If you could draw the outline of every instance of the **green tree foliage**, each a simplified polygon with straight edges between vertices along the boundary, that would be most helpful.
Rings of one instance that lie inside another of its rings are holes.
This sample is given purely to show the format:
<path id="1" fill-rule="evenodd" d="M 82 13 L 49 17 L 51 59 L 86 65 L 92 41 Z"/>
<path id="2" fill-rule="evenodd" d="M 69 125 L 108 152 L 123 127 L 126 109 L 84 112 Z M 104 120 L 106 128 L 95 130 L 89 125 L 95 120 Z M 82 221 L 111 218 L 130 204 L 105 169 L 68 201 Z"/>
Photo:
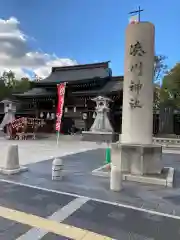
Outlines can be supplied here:
<path id="1" fill-rule="evenodd" d="M 15 85 L 15 80 L 16 82 L 15 78 L 15 74 L 11 71 L 7 72 L 8 71 L 4 71 L 2 75 L 1 80 L 3 80 L 4 84 L 9 88 L 13 88 Z"/>
<path id="2" fill-rule="evenodd" d="M 154 110 L 155 110 L 159 109 L 160 105 L 160 95 L 161 89 L 159 85 L 158 84 L 154 84 L 155 88 L 154 86 Z"/>
<path id="3" fill-rule="evenodd" d="M 22 93 L 30 89 L 30 82 L 28 78 L 26 78 L 16 79 L 15 75 L 12 71 L 6 72 L 8 71 L 4 71 L 2 75 L 0 77 L 0 100 L 3 100 L 4 98 L 8 98 L 12 96 L 13 93 Z"/>
<path id="4" fill-rule="evenodd" d="M 24 77 L 25 78 L 21 78 L 21 80 L 16 80 L 15 86 L 14 89 L 14 91 L 12 92 L 16 93 L 14 92 L 18 93 L 22 93 L 30 89 L 31 84 L 30 83 L 29 79 Z"/>
<path id="5" fill-rule="evenodd" d="M 154 93 L 154 109 L 159 109 L 161 99 L 161 95 L 162 89 L 161 91 L 160 83 L 164 76 L 167 72 L 167 68 L 168 68 L 166 63 L 165 62 L 167 58 L 166 56 L 162 55 L 156 55 L 154 58 L 154 86 L 155 84 Z"/>
<path id="6" fill-rule="evenodd" d="M 164 77 L 162 82 L 161 93 L 161 101 L 166 103 L 169 104 L 173 105 L 179 108 L 180 106 L 180 63 L 177 63 L 171 70 L 167 72 L 167 73 Z"/>
<path id="7" fill-rule="evenodd" d="M 0 101 L 10 96 L 10 89 L 5 85 L 4 80 L 3 82 L 0 78 Z"/>
<path id="8" fill-rule="evenodd" d="M 154 58 L 154 81 L 155 83 L 160 85 L 160 82 L 165 74 L 167 73 L 167 68 L 168 68 L 165 62 L 167 58 L 166 56 L 162 55 L 156 55 Z"/>

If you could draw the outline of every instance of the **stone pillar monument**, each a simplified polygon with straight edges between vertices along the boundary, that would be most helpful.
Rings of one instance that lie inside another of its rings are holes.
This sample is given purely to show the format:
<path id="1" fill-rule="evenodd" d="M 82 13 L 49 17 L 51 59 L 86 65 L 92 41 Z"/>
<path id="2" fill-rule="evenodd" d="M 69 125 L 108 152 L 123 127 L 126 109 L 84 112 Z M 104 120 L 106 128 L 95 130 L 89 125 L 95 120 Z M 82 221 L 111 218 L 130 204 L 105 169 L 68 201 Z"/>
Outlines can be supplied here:
<path id="1" fill-rule="evenodd" d="M 93 170 L 93 174 L 101 176 L 110 176 L 110 189 L 114 191 L 120 191 L 122 188 L 122 180 L 126 180 L 173 187 L 173 182 L 174 168 L 163 168 L 162 159 L 162 146 L 153 144 L 152 142 L 153 124 L 153 95 L 154 87 L 153 83 L 154 67 L 154 38 L 155 32 L 153 24 L 148 22 L 140 22 L 140 20 L 137 22 L 129 24 L 126 30 L 125 62 L 124 77 L 123 100 L 122 123 L 122 134 L 119 142 L 113 143 L 111 145 L 111 173 L 109 173 L 105 166 Z"/>
<path id="2" fill-rule="evenodd" d="M 124 79 L 123 98 L 122 125 L 122 133 L 120 142 L 118 146 L 112 146 L 112 164 L 118 167 L 123 172 L 127 172 L 134 175 L 155 174 L 161 173 L 162 169 L 161 158 L 162 154 L 162 150 L 161 146 L 152 145 L 153 119 L 153 93 L 154 55 L 154 38 L 155 32 L 153 24 L 148 22 L 138 22 L 134 24 L 129 24 L 126 30 L 125 59 Z M 113 158 L 113 151 L 116 152 L 119 148 L 119 158 L 115 153 Z"/>
<path id="3" fill-rule="evenodd" d="M 153 118 L 153 85 L 154 63 L 154 24 L 147 22 L 140 22 L 136 24 L 129 24 L 126 30 L 125 60 L 124 79 L 123 104 L 122 127 L 121 143 L 136 144 L 152 144 Z"/>

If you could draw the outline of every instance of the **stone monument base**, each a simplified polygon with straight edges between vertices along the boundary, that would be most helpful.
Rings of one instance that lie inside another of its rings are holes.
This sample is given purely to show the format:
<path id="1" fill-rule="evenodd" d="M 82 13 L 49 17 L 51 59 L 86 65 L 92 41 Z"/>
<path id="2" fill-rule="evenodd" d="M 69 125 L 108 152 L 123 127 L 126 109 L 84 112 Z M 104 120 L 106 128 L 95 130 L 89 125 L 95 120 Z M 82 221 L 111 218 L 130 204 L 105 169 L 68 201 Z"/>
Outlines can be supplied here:
<path id="1" fill-rule="evenodd" d="M 158 145 L 150 144 L 138 145 L 140 144 L 123 144 L 118 142 L 116 143 L 112 143 L 111 148 L 112 148 L 111 153 L 112 164 L 118 167 L 122 172 L 126 172 L 130 173 L 134 175 L 155 174 L 160 174 L 163 167 L 162 160 L 162 147 Z"/>
<path id="2" fill-rule="evenodd" d="M 28 171 L 28 168 L 23 166 L 20 166 L 20 167 L 16 169 L 12 169 L 0 168 L 0 174 L 9 175 L 17 174 L 23 172 Z"/>
<path id="3" fill-rule="evenodd" d="M 122 172 L 122 176 L 123 180 L 132 181 L 149 184 L 153 184 L 166 186 L 173 187 L 174 168 L 163 168 L 162 157 L 162 147 L 158 145 L 148 144 L 141 145 L 135 144 L 124 144 L 117 142 L 111 144 L 111 157 L 112 165 L 116 166 Z M 91 174 L 101 176 L 110 176 L 110 169 L 106 165 L 94 170 Z"/>
<path id="4" fill-rule="evenodd" d="M 117 140 L 119 137 L 120 136 L 116 133 L 112 132 L 97 132 L 87 131 L 83 131 L 82 134 L 82 141 L 86 141 L 101 142 L 117 142 Z"/>
<path id="5" fill-rule="evenodd" d="M 167 168 L 163 168 L 160 174 L 153 174 L 139 175 L 135 175 L 128 173 L 124 172 L 122 175 L 122 180 L 125 181 L 138 182 L 136 183 L 149 184 L 156 185 L 168 187 L 173 187 L 174 172 L 174 168 L 168 167 Z M 108 164 L 106 165 L 104 165 L 101 167 L 92 171 L 92 175 L 102 177 L 110 178 L 110 172 L 111 170 Z"/>

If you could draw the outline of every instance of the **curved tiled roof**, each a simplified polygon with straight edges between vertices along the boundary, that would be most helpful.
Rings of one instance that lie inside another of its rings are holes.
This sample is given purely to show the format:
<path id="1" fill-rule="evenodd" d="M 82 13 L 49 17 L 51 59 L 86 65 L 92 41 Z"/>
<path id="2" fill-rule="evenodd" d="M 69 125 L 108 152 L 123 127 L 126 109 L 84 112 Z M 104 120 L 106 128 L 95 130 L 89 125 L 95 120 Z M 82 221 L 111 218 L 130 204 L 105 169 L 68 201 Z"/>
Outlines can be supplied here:
<path id="1" fill-rule="evenodd" d="M 52 70 L 51 74 L 46 78 L 36 83 L 36 85 L 47 84 L 57 84 L 63 82 L 72 82 L 84 80 L 88 80 L 98 78 L 106 78 L 110 76 L 111 76 L 111 70 L 108 65 L 108 61 L 104 63 L 89 64 L 83 65 L 78 65 L 62 67 L 53 67 Z"/>
<path id="2" fill-rule="evenodd" d="M 54 92 L 48 91 L 46 89 L 42 88 L 32 88 L 32 89 L 28 91 L 21 94 L 14 94 L 15 96 L 28 97 L 37 96 L 35 97 L 42 96 L 50 96 L 54 95 Z"/>
<path id="3" fill-rule="evenodd" d="M 98 92 L 98 95 L 111 93 L 114 92 L 121 92 L 119 91 L 123 90 L 123 77 L 121 76 L 117 76 L 119 77 L 112 77 L 111 80 L 108 81 L 102 88 L 97 90 L 81 91 L 73 92 L 74 95 L 97 95 Z"/>
<path id="4" fill-rule="evenodd" d="M 123 76 L 122 78 L 120 77 L 115 77 L 113 78 L 112 79 L 112 80 L 107 82 L 105 86 L 99 91 L 105 93 L 113 92 L 117 92 L 122 90 L 123 88 Z"/>

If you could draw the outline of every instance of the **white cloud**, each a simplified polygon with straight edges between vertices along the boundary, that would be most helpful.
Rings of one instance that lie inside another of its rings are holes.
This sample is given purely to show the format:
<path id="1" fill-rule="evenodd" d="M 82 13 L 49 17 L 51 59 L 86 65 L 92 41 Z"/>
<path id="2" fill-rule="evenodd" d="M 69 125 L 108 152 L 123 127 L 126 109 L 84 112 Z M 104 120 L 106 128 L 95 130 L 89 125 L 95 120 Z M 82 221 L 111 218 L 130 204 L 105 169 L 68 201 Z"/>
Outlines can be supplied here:
<path id="1" fill-rule="evenodd" d="M 0 19 L 0 73 L 2 73 L 5 69 L 6 71 L 11 70 L 16 73 L 16 77 L 29 76 L 27 72 L 31 72 L 36 74 L 40 77 L 45 77 L 49 75 L 52 66 L 60 66 L 73 65 L 78 63 L 73 60 L 66 58 L 60 58 L 54 55 L 47 54 L 40 52 L 36 51 L 32 51 L 28 45 L 28 37 L 20 29 L 20 22 L 16 18 L 12 17 L 7 20 Z"/>

